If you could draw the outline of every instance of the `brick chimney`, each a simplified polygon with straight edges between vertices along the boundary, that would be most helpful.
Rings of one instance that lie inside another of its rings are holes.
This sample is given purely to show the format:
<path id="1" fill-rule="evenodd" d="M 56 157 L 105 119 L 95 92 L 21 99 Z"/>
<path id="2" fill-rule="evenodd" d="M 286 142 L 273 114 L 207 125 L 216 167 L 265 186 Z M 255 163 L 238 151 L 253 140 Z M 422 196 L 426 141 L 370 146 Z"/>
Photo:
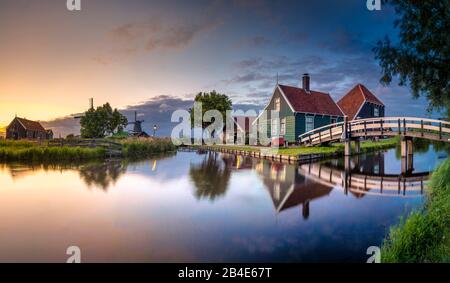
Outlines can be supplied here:
<path id="1" fill-rule="evenodd" d="M 302 87 L 306 92 L 310 92 L 310 75 L 308 73 L 304 73 L 306 74 L 303 74 L 302 81 Z"/>

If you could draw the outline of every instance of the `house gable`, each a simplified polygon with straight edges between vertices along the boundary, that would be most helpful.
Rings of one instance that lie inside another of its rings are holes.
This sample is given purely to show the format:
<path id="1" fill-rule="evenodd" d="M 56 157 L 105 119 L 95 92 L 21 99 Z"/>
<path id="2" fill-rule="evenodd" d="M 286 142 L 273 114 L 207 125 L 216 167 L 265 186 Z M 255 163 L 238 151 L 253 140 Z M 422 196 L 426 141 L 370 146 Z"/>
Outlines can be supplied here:
<path id="1" fill-rule="evenodd" d="M 362 115 L 363 118 L 369 117 L 373 117 L 373 114 L 367 114 L 369 113 L 366 107 L 377 108 L 381 112 L 383 112 L 383 114 L 379 116 L 384 116 L 384 104 L 362 84 L 358 84 L 354 87 L 343 97 L 337 103 L 344 113 L 344 114 L 348 116 L 349 120 L 352 120 Z"/>

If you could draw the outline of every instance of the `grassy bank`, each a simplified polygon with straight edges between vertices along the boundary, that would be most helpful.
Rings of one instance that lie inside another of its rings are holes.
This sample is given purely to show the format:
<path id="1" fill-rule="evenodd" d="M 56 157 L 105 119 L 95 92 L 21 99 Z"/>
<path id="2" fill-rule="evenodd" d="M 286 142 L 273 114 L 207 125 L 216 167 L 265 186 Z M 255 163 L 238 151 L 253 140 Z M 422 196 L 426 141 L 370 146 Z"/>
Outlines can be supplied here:
<path id="1" fill-rule="evenodd" d="M 50 162 L 79 161 L 104 159 L 108 156 L 106 148 L 101 147 L 91 148 L 87 147 L 67 146 L 49 146 L 44 142 L 40 144 L 35 142 L 27 141 L 0 141 L 0 161 L 6 162 L 15 161 L 40 162 Z M 122 150 L 122 157 L 134 159 L 147 157 L 153 155 L 176 150 L 170 139 L 162 138 L 151 138 L 147 139 L 123 139 L 119 141 L 123 145 Z"/>
<path id="2" fill-rule="evenodd" d="M 175 151 L 177 148 L 172 142 L 170 138 L 152 138 L 148 139 L 129 139 L 122 141 L 123 145 L 123 156 L 132 159 L 136 159 L 166 152 Z"/>
<path id="3" fill-rule="evenodd" d="M 49 147 L 44 144 L 40 144 L 28 141 L 0 141 L 0 161 L 24 161 L 39 162 L 62 161 L 73 161 L 90 160 L 104 158 L 106 151 L 102 148 L 93 148 L 67 147 Z"/>
<path id="4" fill-rule="evenodd" d="M 412 212 L 406 219 L 402 219 L 399 225 L 391 228 L 388 237 L 383 243 L 381 255 L 382 262 L 390 263 L 395 262 L 450 262 L 450 159 L 447 159 L 442 165 L 438 167 L 432 175 L 430 186 L 430 191 L 427 197 L 426 203 L 422 210 Z"/>
<path id="5" fill-rule="evenodd" d="M 259 152 L 262 150 L 267 151 L 272 153 L 295 156 L 301 155 L 316 154 L 327 154 L 344 153 L 344 144 L 334 144 L 326 146 L 304 147 L 292 147 L 288 148 L 272 149 L 268 147 L 244 146 L 222 145 L 213 146 L 219 149 L 220 148 L 225 148 L 234 150 L 238 150 L 252 152 Z M 367 141 L 361 142 L 361 152 L 369 152 L 379 150 L 387 149 L 395 147 L 398 143 L 398 138 L 393 138 L 391 139 L 381 140 L 376 142 L 372 141 Z"/>

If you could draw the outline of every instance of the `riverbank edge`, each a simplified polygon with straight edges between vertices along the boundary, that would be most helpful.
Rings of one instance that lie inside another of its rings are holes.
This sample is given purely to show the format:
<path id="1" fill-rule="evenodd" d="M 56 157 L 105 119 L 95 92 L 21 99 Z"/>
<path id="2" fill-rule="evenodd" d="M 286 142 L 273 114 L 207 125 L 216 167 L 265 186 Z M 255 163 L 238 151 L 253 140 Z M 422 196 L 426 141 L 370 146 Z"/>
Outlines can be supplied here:
<path id="1" fill-rule="evenodd" d="M 91 148 L 74 146 L 49 146 L 45 144 L 41 144 L 25 141 L 2 141 L 0 144 L 0 162 L 73 162 L 84 161 L 105 160 L 109 158 L 108 152 L 106 148 L 100 147 Z M 176 151 L 177 147 L 172 143 L 170 139 L 161 138 L 151 140 L 137 139 L 121 141 L 122 145 L 122 151 L 119 158 L 128 159 L 139 159 L 152 156 L 158 154 Z"/>
<path id="2" fill-rule="evenodd" d="M 430 184 L 430 189 L 425 204 L 421 210 L 411 212 L 406 218 L 400 219 L 400 223 L 390 228 L 389 233 L 383 242 L 381 250 L 381 261 L 385 263 L 422 263 L 426 262 L 435 263 L 450 263 L 450 157 L 432 173 Z"/>
<path id="3" fill-rule="evenodd" d="M 287 148 L 273 149 L 269 147 L 244 146 L 222 145 L 218 145 L 208 146 L 204 145 L 200 146 L 191 146 L 191 148 L 196 149 L 242 155 L 249 156 L 257 158 L 283 161 L 304 163 L 332 158 L 341 157 L 344 155 L 344 144 L 336 144 L 329 146 L 307 147 L 299 147 Z M 360 154 L 389 149 L 396 147 L 399 141 L 396 137 L 391 139 L 376 141 L 367 141 L 361 142 L 361 149 Z"/>

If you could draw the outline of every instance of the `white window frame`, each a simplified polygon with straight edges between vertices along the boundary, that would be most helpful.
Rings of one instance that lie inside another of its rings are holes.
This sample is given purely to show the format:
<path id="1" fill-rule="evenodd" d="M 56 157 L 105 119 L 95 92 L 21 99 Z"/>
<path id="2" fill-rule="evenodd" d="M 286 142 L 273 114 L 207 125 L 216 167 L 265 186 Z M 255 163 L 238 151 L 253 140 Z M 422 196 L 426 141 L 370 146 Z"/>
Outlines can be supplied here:
<path id="1" fill-rule="evenodd" d="M 276 98 L 275 96 L 274 107 L 275 111 L 280 111 L 281 109 L 281 99 L 278 95 Z"/>
<path id="2" fill-rule="evenodd" d="M 282 118 L 281 120 L 280 127 L 280 135 L 284 136 L 286 132 L 286 118 Z"/>
<path id="3" fill-rule="evenodd" d="M 374 109 L 374 117 L 379 117 L 380 116 L 379 112 L 380 114 L 379 108 L 375 106 Z"/>
<path id="4" fill-rule="evenodd" d="M 310 132 L 308 131 L 314 130 L 315 126 L 314 123 L 315 125 L 314 121 L 314 119 L 315 121 L 314 116 L 305 116 L 305 132 Z M 308 122 L 308 118 L 312 119 L 312 128 L 310 129 L 308 129 L 308 124 L 311 124 L 311 122 Z"/>
<path id="5" fill-rule="evenodd" d="M 271 129 L 272 137 L 280 135 L 279 134 L 278 123 L 278 119 L 272 119 L 271 122 Z"/>

